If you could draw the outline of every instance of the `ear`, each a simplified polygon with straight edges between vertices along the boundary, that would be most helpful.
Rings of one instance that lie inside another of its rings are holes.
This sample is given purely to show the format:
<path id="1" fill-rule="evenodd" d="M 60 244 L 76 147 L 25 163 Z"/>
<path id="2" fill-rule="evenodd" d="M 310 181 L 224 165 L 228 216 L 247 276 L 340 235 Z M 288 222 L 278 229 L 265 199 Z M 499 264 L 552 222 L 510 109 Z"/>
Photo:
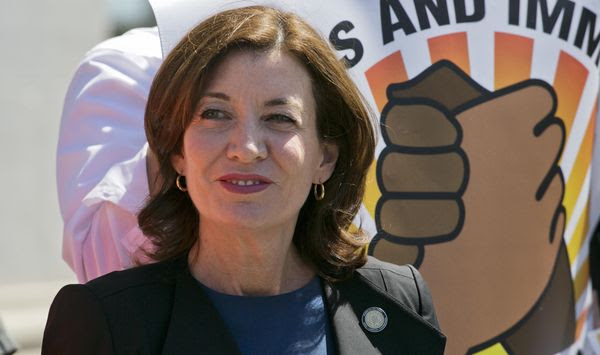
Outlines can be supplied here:
<path id="1" fill-rule="evenodd" d="M 336 144 L 330 143 L 321 143 L 322 159 L 313 180 L 313 183 L 323 183 L 328 180 L 331 176 L 335 168 L 338 157 L 339 150 Z"/>
<path id="2" fill-rule="evenodd" d="M 181 175 L 185 175 L 185 159 L 182 153 L 177 153 L 170 156 L 171 163 L 176 172 Z"/>

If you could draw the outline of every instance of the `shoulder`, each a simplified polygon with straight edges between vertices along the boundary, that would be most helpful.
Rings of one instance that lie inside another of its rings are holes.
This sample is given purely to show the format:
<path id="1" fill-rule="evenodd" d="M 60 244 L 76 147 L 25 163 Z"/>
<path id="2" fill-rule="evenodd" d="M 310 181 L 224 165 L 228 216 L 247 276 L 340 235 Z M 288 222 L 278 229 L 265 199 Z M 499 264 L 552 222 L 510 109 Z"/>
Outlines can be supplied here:
<path id="1" fill-rule="evenodd" d="M 75 284 L 63 287 L 58 293 L 51 304 L 42 341 L 42 354 L 78 354 L 89 353 L 90 349 L 95 349 L 97 354 L 111 354 L 113 349 L 110 327 L 99 299 L 93 295 L 85 285 Z"/>
<path id="2" fill-rule="evenodd" d="M 369 275 L 375 272 L 379 272 L 384 273 L 385 276 L 390 277 L 397 278 L 401 281 L 408 282 L 414 282 L 415 278 L 415 272 L 418 273 L 418 271 L 411 265 L 407 264 L 403 265 L 399 265 L 383 261 L 369 255 L 367 261 L 362 267 L 356 270 L 362 275 Z"/>
<path id="3" fill-rule="evenodd" d="M 110 273 L 92 280 L 85 284 L 68 285 L 62 288 L 54 299 L 50 309 L 44 335 L 42 354 L 60 353 L 65 354 L 91 354 L 90 349 L 98 350 L 94 354 L 109 354 L 114 349 L 127 349 L 145 344 L 153 348 L 160 348 L 168 327 L 170 317 L 176 278 L 185 264 L 182 258 Z"/>
<path id="4" fill-rule="evenodd" d="M 439 325 L 435 314 L 432 297 L 425 281 L 417 269 L 413 266 L 408 264 L 404 265 L 398 265 L 382 261 L 370 256 L 366 264 L 362 267 L 356 270 L 357 276 L 370 286 L 386 294 L 417 314 L 429 323 L 439 329 Z"/>
<path id="5" fill-rule="evenodd" d="M 54 302 L 58 304 L 62 302 L 74 302 L 86 309 L 100 308 L 109 315 L 121 307 L 137 307 L 141 300 L 148 301 L 154 299 L 169 299 L 174 288 L 176 277 L 184 265 L 184 261 L 180 258 L 172 260 L 155 263 L 120 271 L 115 271 L 92 280 L 84 284 L 74 284 L 63 287 L 56 296 Z"/>
<path id="6" fill-rule="evenodd" d="M 376 287 L 399 296 L 408 300 L 418 300 L 418 294 L 419 284 L 423 282 L 421 275 L 413 266 L 408 264 L 404 265 L 398 265 L 382 261 L 370 256 L 369 255 L 367 263 L 356 271 L 358 275 Z"/>
<path id="7" fill-rule="evenodd" d="M 99 299 L 104 299 L 125 294 L 144 292 L 148 289 L 165 288 L 169 288 L 173 287 L 177 274 L 185 264 L 182 258 L 154 263 L 120 271 L 115 271 L 87 282 L 84 286 Z"/>

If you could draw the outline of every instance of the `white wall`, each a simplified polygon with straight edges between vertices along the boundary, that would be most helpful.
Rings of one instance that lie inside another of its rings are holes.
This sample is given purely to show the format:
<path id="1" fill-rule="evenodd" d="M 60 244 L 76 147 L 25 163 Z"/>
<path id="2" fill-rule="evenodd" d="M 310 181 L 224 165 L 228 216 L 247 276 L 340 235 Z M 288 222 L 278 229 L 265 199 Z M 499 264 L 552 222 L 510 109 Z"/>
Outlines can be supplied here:
<path id="1" fill-rule="evenodd" d="M 56 190 L 55 153 L 62 103 L 69 81 L 79 61 L 87 50 L 108 36 L 109 26 L 105 0 L 0 0 L 0 252 L 0 315 L 11 337 L 18 342 L 22 351 L 16 354 L 39 353 L 39 344 L 49 305 L 58 288 L 65 283 L 75 281 L 74 275 L 61 259 L 62 222 L 59 213 Z"/>
<path id="2" fill-rule="evenodd" d="M 62 223 L 59 214 L 55 183 L 55 153 L 62 103 L 68 84 L 78 62 L 86 51 L 107 36 L 108 24 L 104 0 L 91 1 L 65 0 L 60 1 L 40 0 L 1 0 L 0 8 L 0 188 L 2 199 L 0 206 L 0 224 L 2 228 L 0 235 L 0 286 L 9 283 L 65 278 L 70 278 L 72 274 L 62 261 L 60 254 Z"/>

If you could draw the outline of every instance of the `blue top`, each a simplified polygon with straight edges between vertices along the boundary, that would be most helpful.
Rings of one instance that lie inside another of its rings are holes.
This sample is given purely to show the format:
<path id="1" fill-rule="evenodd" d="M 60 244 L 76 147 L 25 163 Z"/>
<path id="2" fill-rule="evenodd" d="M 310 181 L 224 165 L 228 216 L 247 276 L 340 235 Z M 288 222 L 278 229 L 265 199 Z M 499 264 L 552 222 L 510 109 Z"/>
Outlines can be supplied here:
<path id="1" fill-rule="evenodd" d="M 269 296 L 238 296 L 224 294 L 213 290 L 201 284 L 203 288 L 216 307 L 237 343 L 242 354 L 312 354 L 316 355 L 335 354 L 333 339 L 319 277 L 315 277 L 310 283 L 295 291 L 279 295 Z"/>

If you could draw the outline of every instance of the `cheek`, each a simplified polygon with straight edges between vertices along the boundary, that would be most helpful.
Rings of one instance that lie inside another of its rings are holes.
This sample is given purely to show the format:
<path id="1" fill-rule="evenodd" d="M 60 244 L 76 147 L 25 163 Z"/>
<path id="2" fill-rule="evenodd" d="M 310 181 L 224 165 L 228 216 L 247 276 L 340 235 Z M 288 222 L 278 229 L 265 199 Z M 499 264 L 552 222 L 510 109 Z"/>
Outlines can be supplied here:
<path id="1" fill-rule="evenodd" d="M 306 143 L 300 137 L 296 136 L 295 137 L 275 145 L 272 153 L 282 164 L 286 165 L 290 168 L 295 167 L 299 169 L 307 163 L 306 158 L 307 160 L 307 148 Z"/>
<path id="2" fill-rule="evenodd" d="M 184 160 L 186 168 L 186 174 L 193 174 L 198 173 L 198 170 L 202 170 L 207 163 L 216 153 L 219 148 L 217 143 L 221 140 L 215 139 L 208 135 L 203 135 L 189 131 L 184 137 L 183 150 Z"/>
<path id="3" fill-rule="evenodd" d="M 280 145 L 278 149 L 277 158 L 281 164 L 286 166 L 288 171 L 298 171 L 302 173 L 302 175 L 311 175 L 318 168 L 320 161 L 320 157 L 318 149 L 319 144 L 315 139 L 315 141 L 303 139 L 299 135 L 293 138 Z"/>

